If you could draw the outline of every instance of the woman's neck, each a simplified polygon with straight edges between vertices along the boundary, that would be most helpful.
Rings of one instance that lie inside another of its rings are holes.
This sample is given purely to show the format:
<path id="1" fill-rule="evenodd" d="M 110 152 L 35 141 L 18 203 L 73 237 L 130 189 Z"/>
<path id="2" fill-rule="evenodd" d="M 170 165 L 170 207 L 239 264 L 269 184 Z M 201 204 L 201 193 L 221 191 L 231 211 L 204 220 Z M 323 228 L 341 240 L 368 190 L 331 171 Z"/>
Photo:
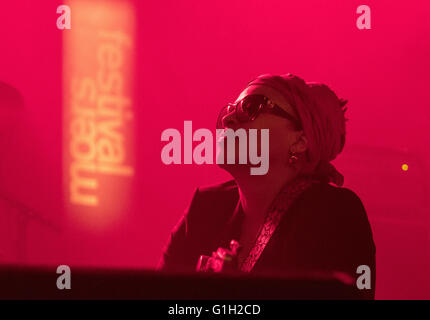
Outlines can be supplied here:
<path id="1" fill-rule="evenodd" d="M 283 186 L 295 179 L 296 175 L 289 170 L 283 170 L 280 172 L 277 170 L 270 171 L 265 175 L 260 176 L 256 175 L 254 176 L 247 174 L 241 175 L 239 174 L 233 175 L 238 185 L 241 205 L 246 217 L 255 221 L 261 221 L 263 220 L 270 205 Z M 272 173 L 276 171 L 276 174 Z"/>

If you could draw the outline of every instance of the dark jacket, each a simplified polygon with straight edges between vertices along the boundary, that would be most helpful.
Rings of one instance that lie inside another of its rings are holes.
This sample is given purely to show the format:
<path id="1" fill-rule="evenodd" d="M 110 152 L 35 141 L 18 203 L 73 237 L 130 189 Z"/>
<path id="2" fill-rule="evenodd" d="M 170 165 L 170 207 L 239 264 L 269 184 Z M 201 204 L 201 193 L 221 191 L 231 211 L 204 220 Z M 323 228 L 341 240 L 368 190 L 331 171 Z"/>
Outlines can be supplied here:
<path id="1" fill-rule="evenodd" d="M 360 275 L 356 273 L 358 265 L 367 265 L 371 268 L 372 289 L 369 296 L 373 297 L 375 286 L 375 246 L 370 225 L 364 208 L 361 201 L 355 193 L 348 189 L 335 187 L 325 183 L 315 183 L 301 194 L 283 217 L 278 227 L 251 272 L 274 274 L 293 272 L 316 271 L 327 272 L 338 271 L 348 273 L 355 279 Z M 209 255 L 219 247 L 227 247 L 232 238 L 238 239 L 243 213 L 240 209 L 238 187 L 233 180 L 219 185 L 197 189 L 189 207 L 172 232 L 160 263 L 161 269 L 168 271 L 194 271 L 200 254 Z"/>

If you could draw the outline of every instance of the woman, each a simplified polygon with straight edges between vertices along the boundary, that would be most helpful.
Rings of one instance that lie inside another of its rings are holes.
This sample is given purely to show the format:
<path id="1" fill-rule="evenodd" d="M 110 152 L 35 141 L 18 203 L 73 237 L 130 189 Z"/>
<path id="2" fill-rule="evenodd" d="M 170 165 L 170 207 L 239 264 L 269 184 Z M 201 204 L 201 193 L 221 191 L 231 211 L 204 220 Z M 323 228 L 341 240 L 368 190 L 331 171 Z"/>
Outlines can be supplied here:
<path id="1" fill-rule="evenodd" d="M 234 180 L 215 186 L 197 189 L 188 209 L 172 232 L 161 262 L 161 269 L 171 271 L 194 271 L 201 255 L 210 256 L 218 247 L 228 248 L 232 240 L 238 241 L 239 248 L 218 251 L 221 256 L 234 257 L 234 270 L 258 274 L 286 274 L 290 272 L 343 272 L 356 279 L 358 266 L 366 265 L 370 268 L 372 284 L 369 296 L 373 297 L 375 278 L 375 247 L 366 212 L 359 198 L 350 190 L 342 188 L 343 177 L 330 162 L 342 151 L 345 143 L 345 100 L 339 99 L 327 85 L 316 83 L 307 83 L 297 76 L 287 74 L 283 75 L 262 75 L 251 81 L 239 96 L 234 104 L 230 104 L 221 111 L 217 126 L 226 129 L 269 129 L 269 169 L 266 175 L 251 175 L 249 169 L 250 165 L 224 164 L 220 166 L 231 174 Z"/>

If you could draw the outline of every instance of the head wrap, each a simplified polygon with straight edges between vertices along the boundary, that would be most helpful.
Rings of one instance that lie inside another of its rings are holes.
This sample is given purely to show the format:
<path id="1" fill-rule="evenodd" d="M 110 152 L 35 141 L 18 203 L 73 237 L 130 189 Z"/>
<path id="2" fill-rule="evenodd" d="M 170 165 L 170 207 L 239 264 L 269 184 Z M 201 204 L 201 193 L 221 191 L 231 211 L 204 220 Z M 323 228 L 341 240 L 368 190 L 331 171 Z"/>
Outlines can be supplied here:
<path id="1" fill-rule="evenodd" d="M 321 83 L 307 82 L 300 78 L 289 73 L 282 75 L 275 75 L 265 74 L 260 76 L 248 83 L 248 86 L 255 85 L 263 85 L 268 86 L 276 90 L 283 95 L 288 103 L 294 108 L 300 119 L 304 133 L 308 140 L 307 161 L 305 165 L 303 173 L 312 175 L 323 181 L 330 182 L 340 186 L 343 185 L 343 177 L 330 162 L 342 151 L 345 143 L 345 124 L 346 120 L 344 115 L 346 108 L 343 108 L 348 101 L 338 98 L 336 95 L 327 85 Z"/>

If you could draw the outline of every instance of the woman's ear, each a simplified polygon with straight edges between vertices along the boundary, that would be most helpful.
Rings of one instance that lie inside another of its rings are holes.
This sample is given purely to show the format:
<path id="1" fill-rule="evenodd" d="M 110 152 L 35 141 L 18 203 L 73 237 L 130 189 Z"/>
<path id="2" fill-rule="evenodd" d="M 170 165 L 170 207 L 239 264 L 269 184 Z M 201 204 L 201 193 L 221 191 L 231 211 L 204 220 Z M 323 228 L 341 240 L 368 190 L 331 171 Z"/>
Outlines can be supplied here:
<path id="1" fill-rule="evenodd" d="M 297 131 L 296 133 L 296 137 L 295 141 L 291 146 L 290 151 L 294 152 L 295 153 L 301 153 L 305 152 L 308 148 L 308 141 L 305 135 L 303 130 L 301 131 Z"/>

